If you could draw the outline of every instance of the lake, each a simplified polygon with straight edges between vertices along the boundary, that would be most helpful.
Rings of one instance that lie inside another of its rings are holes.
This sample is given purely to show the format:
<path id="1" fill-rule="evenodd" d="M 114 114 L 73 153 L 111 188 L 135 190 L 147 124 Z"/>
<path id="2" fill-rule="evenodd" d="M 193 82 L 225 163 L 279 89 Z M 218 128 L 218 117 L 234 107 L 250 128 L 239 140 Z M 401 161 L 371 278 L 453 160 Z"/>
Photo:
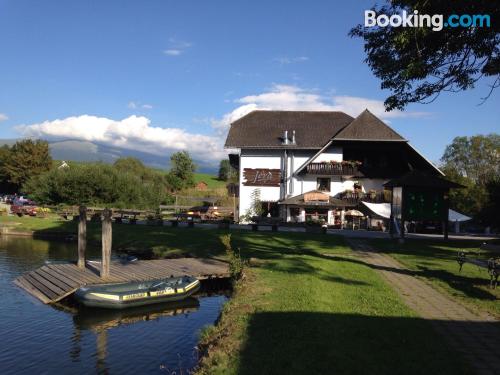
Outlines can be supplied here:
<path id="1" fill-rule="evenodd" d="M 45 261 L 76 260 L 76 243 L 49 241 L 20 237 L 0 236 L 0 336 L 2 342 L 0 346 L 0 374 L 11 374 L 92 373 L 141 374 L 156 373 L 169 374 L 173 372 L 186 374 L 197 362 L 197 345 L 200 329 L 215 322 L 227 297 L 223 295 L 205 296 L 190 299 L 175 305 L 157 305 L 120 311 L 102 310 L 80 308 L 75 304 L 66 304 L 58 306 L 44 305 L 14 285 L 12 280 L 23 273 L 43 265 Z M 101 250 L 88 248 L 88 256 L 98 258 Z"/>

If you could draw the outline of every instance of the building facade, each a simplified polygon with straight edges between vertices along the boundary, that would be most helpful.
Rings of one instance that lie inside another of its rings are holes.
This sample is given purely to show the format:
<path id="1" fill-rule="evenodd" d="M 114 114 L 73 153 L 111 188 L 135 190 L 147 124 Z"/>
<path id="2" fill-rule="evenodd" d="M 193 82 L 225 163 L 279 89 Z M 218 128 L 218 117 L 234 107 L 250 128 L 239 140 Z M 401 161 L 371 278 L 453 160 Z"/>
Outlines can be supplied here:
<path id="1" fill-rule="evenodd" d="M 391 179 L 399 177 L 410 171 L 415 170 L 439 176 L 442 172 L 415 150 L 406 140 L 367 110 L 355 118 L 341 112 L 265 111 L 254 111 L 231 124 L 225 146 L 238 152 L 230 156 L 232 165 L 239 170 L 239 222 L 247 222 L 259 217 L 288 222 L 320 221 L 325 224 L 342 227 L 346 221 L 346 215 L 361 207 L 363 202 L 377 203 L 390 202 L 390 191 L 384 189 L 384 184 Z"/>

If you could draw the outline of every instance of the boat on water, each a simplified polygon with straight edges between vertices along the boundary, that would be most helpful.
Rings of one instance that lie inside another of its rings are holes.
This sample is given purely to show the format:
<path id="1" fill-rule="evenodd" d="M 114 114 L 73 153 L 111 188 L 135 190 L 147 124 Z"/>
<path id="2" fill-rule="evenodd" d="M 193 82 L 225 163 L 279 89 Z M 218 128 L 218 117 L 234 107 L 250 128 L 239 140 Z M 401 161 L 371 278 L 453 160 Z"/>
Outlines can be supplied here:
<path id="1" fill-rule="evenodd" d="M 77 290 L 75 294 L 76 299 L 85 306 L 115 309 L 120 309 L 147 305 L 152 304 L 184 300 L 185 299 L 198 291 L 200 287 L 200 281 L 193 277 L 186 276 L 182 277 L 172 277 L 164 279 L 142 282 L 135 282 L 116 284 L 108 284 L 82 287 Z"/>

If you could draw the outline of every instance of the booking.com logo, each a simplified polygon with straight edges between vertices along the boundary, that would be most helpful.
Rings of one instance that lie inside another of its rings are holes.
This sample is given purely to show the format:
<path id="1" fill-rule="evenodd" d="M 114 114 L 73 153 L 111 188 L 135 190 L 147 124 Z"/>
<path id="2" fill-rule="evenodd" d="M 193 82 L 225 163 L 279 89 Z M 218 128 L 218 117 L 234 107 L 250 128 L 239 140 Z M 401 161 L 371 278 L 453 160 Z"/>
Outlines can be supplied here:
<path id="1" fill-rule="evenodd" d="M 418 10 L 409 13 L 403 10 L 401 14 L 394 14 L 389 16 L 385 14 L 381 14 L 377 16 L 376 12 L 372 10 L 365 10 L 365 27 L 372 27 L 376 26 L 381 27 L 428 27 L 435 31 L 439 31 L 446 27 L 456 28 L 459 27 L 490 27 L 491 22 L 490 15 L 484 15 L 476 14 L 472 15 L 466 14 L 461 15 L 453 14 L 447 17 L 445 22 L 442 14 L 428 15 L 430 14 L 419 14 Z"/>

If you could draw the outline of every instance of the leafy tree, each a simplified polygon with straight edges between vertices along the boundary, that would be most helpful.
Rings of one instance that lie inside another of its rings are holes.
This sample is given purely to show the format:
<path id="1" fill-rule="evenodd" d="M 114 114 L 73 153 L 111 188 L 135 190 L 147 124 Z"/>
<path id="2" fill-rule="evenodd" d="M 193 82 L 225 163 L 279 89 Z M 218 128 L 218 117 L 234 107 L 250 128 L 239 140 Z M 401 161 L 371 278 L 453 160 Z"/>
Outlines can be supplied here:
<path id="1" fill-rule="evenodd" d="M 17 191 L 16 187 L 9 183 L 8 178 L 3 167 L 5 162 L 9 156 L 10 154 L 10 147 L 7 145 L 3 145 L 0 149 L 0 191 L 3 193 L 11 193 Z"/>
<path id="2" fill-rule="evenodd" d="M 188 152 L 186 151 L 181 151 L 173 154 L 170 159 L 171 161 L 171 168 L 169 172 L 169 176 L 168 180 L 181 188 L 176 190 L 179 190 L 183 188 L 194 186 L 194 174 L 196 167 Z"/>
<path id="3" fill-rule="evenodd" d="M 486 184 L 486 188 L 487 198 L 483 209 L 479 215 L 480 220 L 487 225 L 493 226 L 492 227 L 499 232 L 500 228 L 500 178 L 496 178 L 491 180 Z"/>
<path id="4" fill-rule="evenodd" d="M 139 159 L 131 157 L 122 157 L 117 159 L 113 165 L 120 171 L 123 172 L 131 173 L 138 176 L 143 176 L 147 169 L 144 165 Z"/>
<path id="5" fill-rule="evenodd" d="M 4 154 L 5 159 L 2 164 L 2 174 L 7 181 L 18 189 L 30 178 L 38 175 L 49 170 L 52 166 L 52 159 L 50 155 L 48 143 L 46 141 L 26 139 L 17 142 L 10 148 L 9 152 Z"/>
<path id="6" fill-rule="evenodd" d="M 391 90 L 392 94 L 385 101 L 386 110 L 403 109 L 410 103 L 418 102 L 422 103 L 432 101 L 443 91 L 455 92 L 473 88 L 476 82 L 485 77 L 492 81 L 490 92 L 482 99 L 486 100 L 494 89 L 500 85 L 500 62 L 499 31 L 500 5 L 499 1 L 483 0 L 432 1 L 422 0 L 396 0 L 373 8 L 377 15 L 382 14 L 390 15 L 399 14 L 404 10 L 411 14 L 415 9 L 421 14 L 442 14 L 445 22 L 450 14 L 466 15 L 481 14 L 490 15 L 491 27 L 445 27 L 439 31 L 433 31 L 431 27 L 367 27 L 360 23 L 350 31 L 350 36 L 364 38 L 364 50 L 367 54 L 366 60 L 376 77 L 381 79 L 381 88 Z"/>
<path id="7" fill-rule="evenodd" d="M 494 205 L 495 196 L 491 190 L 491 184 L 500 179 L 500 136 L 496 134 L 480 135 L 468 137 L 456 137 L 451 144 L 447 146 L 441 160 L 443 164 L 442 169 L 449 179 L 466 187 L 463 189 L 452 189 L 450 192 L 450 201 L 453 209 L 472 216 L 487 225 L 491 221 L 492 215 L 484 213 L 488 206 Z"/>
<path id="8" fill-rule="evenodd" d="M 259 188 L 255 188 L 252 192 L 250 196 L 251 202 L 250 206 L 242 217 L 243 221 L 247 221 L 250 222 L 254 221 L 256 217 L 261 217 L 264 211 L 262 207 L 261 196 L 261 191 Z"/>
<path id="9" fill-rule="evenodd" d="M 447 146 L 441 160 L 446 167 L 454 169 L 459 175 L 469 178 L 476 184 L 485 185 L 487 181 L 500 174 L 500 135 L 496 134 L 490 134 L 488 135 L 479 135 L 468 137 L 456 137 L 451 144 Z"/>
<path id="10" fill-rule="evenodd" d="M 225 159 L 220 161 L 218 175 L 218 179 L 223 181 L 227 181 L 235 179 L 236 175 L 236 171 L 235 170 L 231 165 L 229 159 Z"/>

